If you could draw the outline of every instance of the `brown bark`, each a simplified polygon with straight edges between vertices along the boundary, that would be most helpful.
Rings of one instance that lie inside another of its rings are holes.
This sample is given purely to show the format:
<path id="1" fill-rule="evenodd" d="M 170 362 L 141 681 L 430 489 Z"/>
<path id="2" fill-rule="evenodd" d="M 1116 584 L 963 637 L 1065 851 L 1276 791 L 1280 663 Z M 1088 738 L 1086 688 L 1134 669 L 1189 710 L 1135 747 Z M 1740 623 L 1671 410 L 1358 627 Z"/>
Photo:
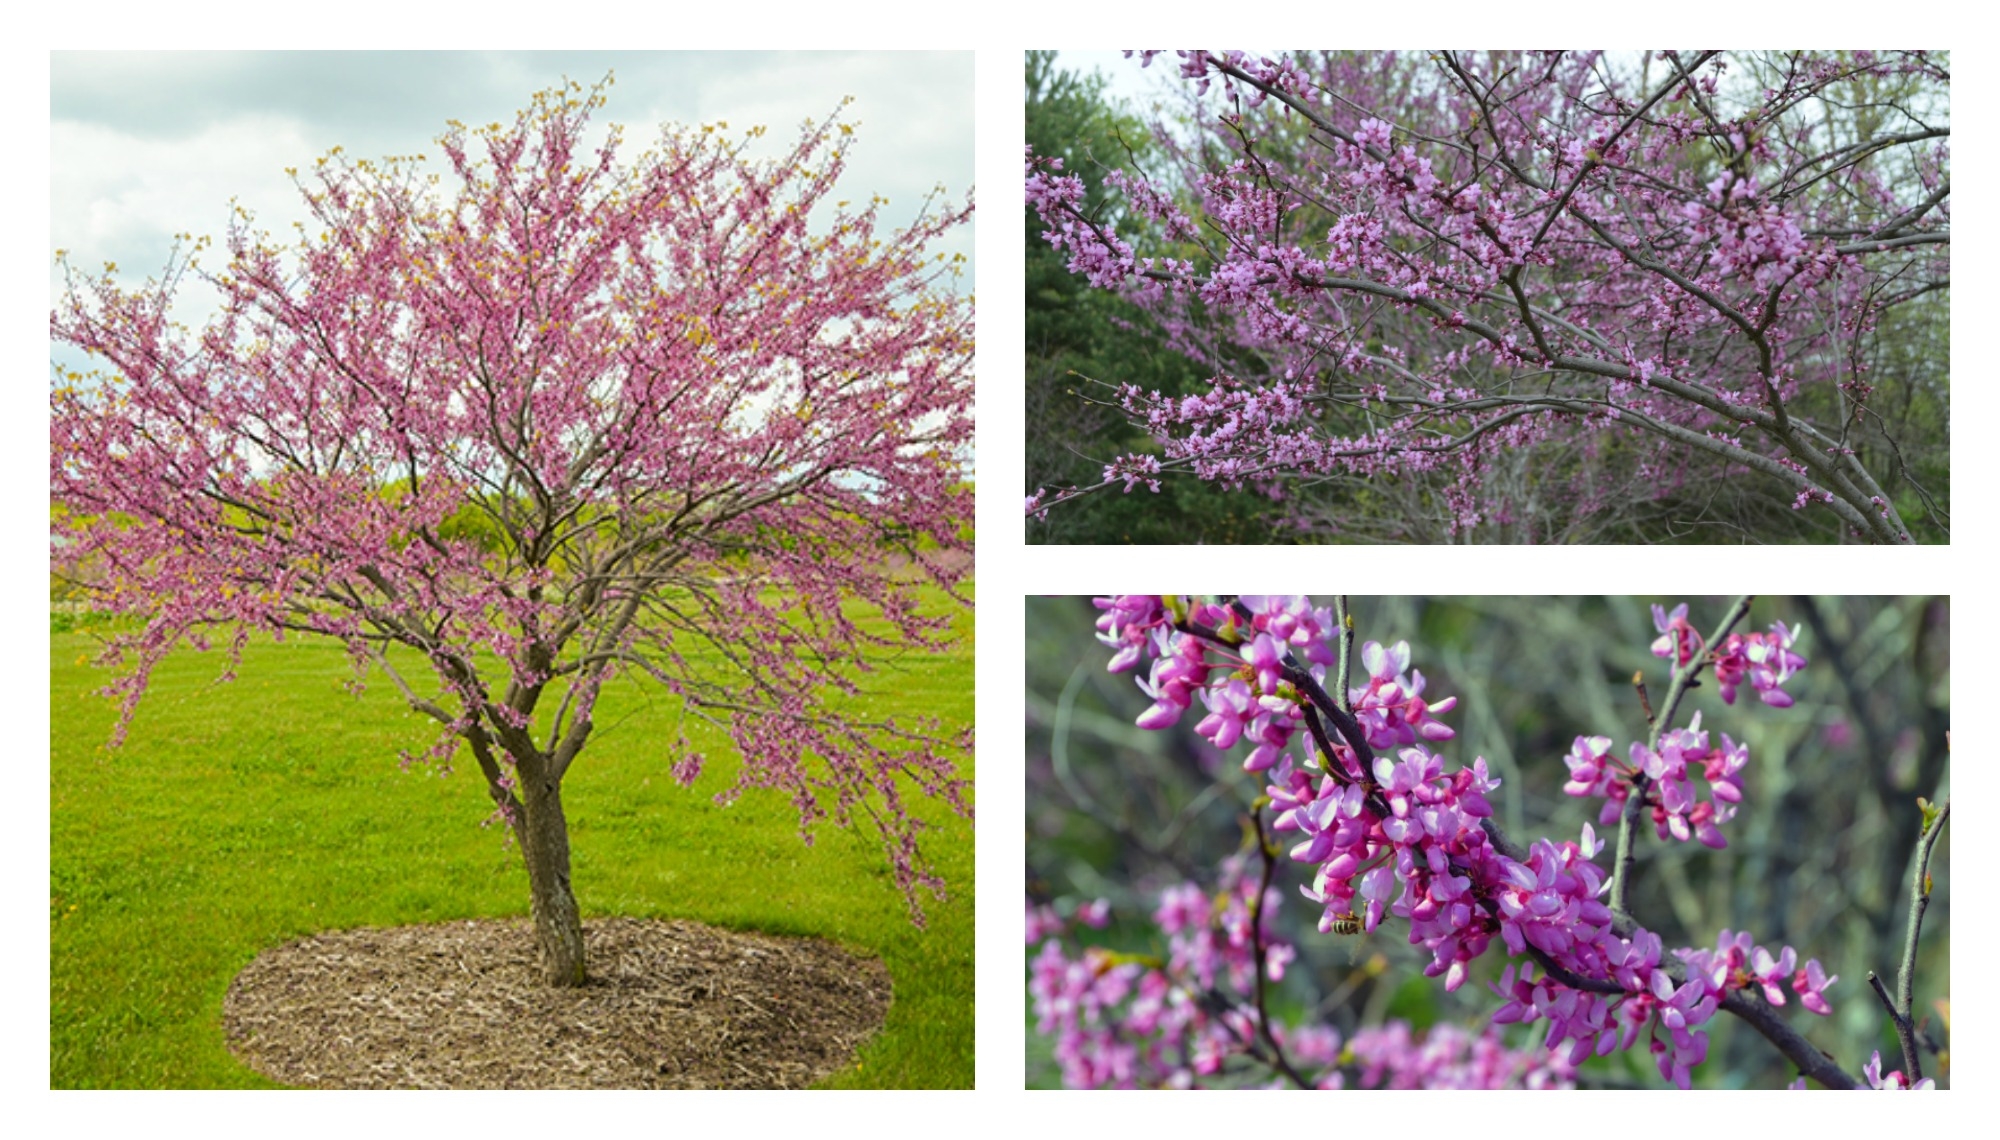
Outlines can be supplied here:
<path id="1" fill-rule="evenodd" d="M 532 778 L 522 771 L 523 818 L 517 831 L 531 886 L 531 906 L 544 981 L 551 986 L 580 986 L 585 979 L 585 962 L 580 913 L 571 888 L 569 844 L 558 779 L 538 774 Z"/>

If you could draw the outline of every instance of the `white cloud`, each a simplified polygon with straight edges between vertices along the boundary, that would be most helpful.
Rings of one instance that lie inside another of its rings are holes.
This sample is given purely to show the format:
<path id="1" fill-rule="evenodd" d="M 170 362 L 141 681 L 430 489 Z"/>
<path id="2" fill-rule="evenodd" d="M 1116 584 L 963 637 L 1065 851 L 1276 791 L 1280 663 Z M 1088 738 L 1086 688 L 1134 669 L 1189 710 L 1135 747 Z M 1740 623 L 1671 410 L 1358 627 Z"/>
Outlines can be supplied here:
<path id="1" fill-rule="evenodd" d="M 437 152 L 434 141 L 452 118 L 473 125 L 511 121 L 535 92 L 571 79 L 590 86 L 612 71 L 617 77 L 598 122 L 624 124 L 627 155 L 635 156 L 657 137 L 659 123 L 729 121 L 733 131 L 764 124 L 768 154 L 784 152 L 804 119 L 824 120 L 848 94 L 856 99 L 843 118 L 858 127 L 839 197 L 863 203 L 874 193 L 891 199 L 882 216 L 890 226 L 906 223 L 935 184 L 944 183 L 955 201 L 971 188 L 973 173 L 972 57 L 971 53 L 513 52 L 58 53 L 51 55 L 51 302 L 63 288 L 52 255 L 59 248 L 84 272 L 113 260 L 129 286 L 161 272 L 179 231 L 223 240 L 232 198 L 255 214 L 256 225 L 285 241 L 307 210 L 284 168 L 309 169 L 314 159 L 338 144 L 354 159 Z M 181 320 L 198 324 L 208 307 L 197 293 L 176 308 Z M 938 249 L 973 256 L 972 232 L 966 227 Z M 205 260 L 221 264 L 219 248 Z"/>
<path id="2" fill-rule="evenodd" d="M 232 197 L 257 211 L 265 228 L 285 228 L 305 211 L 283 168 L 308 165 L 319 149 L 295 120 L 255 114 L 209 124 L 190 136 L 173 138 L 131 133 L 102 123 L 58 121 L 52 125 L 51 233 L 57 247 L 71 250 L 74 257 L 117 260 L 125 270 L 147 273 L 157 269 L 174 232 L 220 233 L 226 228 Z"/>

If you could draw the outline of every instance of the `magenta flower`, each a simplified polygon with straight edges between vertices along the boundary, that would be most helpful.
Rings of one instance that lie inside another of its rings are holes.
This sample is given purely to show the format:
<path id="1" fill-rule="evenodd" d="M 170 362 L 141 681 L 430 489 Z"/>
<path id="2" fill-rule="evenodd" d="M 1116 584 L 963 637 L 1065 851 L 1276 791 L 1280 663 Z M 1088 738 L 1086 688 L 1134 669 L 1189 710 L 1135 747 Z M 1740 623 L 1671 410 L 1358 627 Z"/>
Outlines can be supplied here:
<path id="1" fill-rule="evenodd" d="M 1151 633 L 1167 619 L 1158 595 L 1118 595 L 1092 599 L 1097 608 L 1106 611 L 1096 622 L 1098 640 L 1118 650 L 1108 667 L 1109 672 L 1120 672 L 1133 668 L 1153 647 Z"/>
<path id="2" fill-rule="evenodd" d="M 1063 932 L 1064 924 L 1053 908 L 1046 905 L 1037 905 L 1031 898 L 1026 901 L 1026 944 L 1033 945 L 1058 936 Z"/>
<path id="3" fill-rule="evenodd" d="M 1681 602 L 1670 614 L 1657 604 L 1652 607 L 1656 630 L 1663 635 L 1651 645 L 1654 656 L 1673 659 L 1677 666 L 1684 666 L 1692 659 L 1701 641 L 1700 636 L 1686 620 L 1687 605 Z"/>
<path id="4" fill-rule="evenodd" d="M 1355 715 L 1373 748 L 1392 749 L 1414 744 L 1421 740 L 1436 743 L 1455 738 L 1455 731 L 1435 716 L 1455 709 L 1456 697 L 1448 697 L 1432 705 L 1422 697 L 1426 683 L 1420 671 L 1407 674 L 1411 654 L 1407 641 L 1388 649 L 1373 641 L 1365 643 L 1360 659 L 1371 675 L 1367 684 L 1349 692 Z"/>
<path id="5" fill-rule="evenodd" d="M 1761 700 L 1774 707 L 1789 707 L 1794 700 L 1780 688 L 1805 664 L 1805 659 L 1791 649 L 1797 635 L 1797 629 L 1787 630 L 1783 623 L 1775 623 L 1769 635 L 1750 635 L 1754 640 L 1744 650 L 1750 662 L 1750 679 Z"/>
<path id="6" fill-rule="evenodd" d="M 1202 690 L 1202 699 L 1211 711 L 1196 727 L 1196 733 L 1208 739 L 1219 749 L 1226 749 L 1232 746 L 1243 733 L 1244 726 L 1254 706 L 1249 686 L 1239 678 L 1233 678 L 1221 686 L 1211 687 Z"/>
<path id="7" fill-rule="evenodd" d="M 1731 634 L 1715 654 L 1715 676 L 1724 701 L 1733 704 L 1737 687 L 1747 678 L 1764 703 L 1779 708 L 1789 707 L 1794 699 L 1781 688 L 1807 661 L 1792 649 L 1798 630 L 1789 630 L 1781 623 L 1774 623 L 1769 633 Z"/>
<path id="8" fill-rule="evenodd" d="M 1804 1007 L 1813 1012 L 1825 1016 L 1831 1013 L 1830 1005 L 1825 999 L 1823 990 L 1838 980 L 1838 975 L 1826 976 L 1816 959 L 1809 959 L 1801 970 L 1792 979 L 1793 989 L 1797 992 Z"/>
<path id="9" fill-rule="evenodd" d="M 1612 738 L 1600 736 L 1586 737 L 1578 736 L 1570 752 L 1564 759 L 1572 775 L 1562 790 L 1572 796 L 1608 795 L 1614 775 L 1610 768 L 1610 751 L 1613 745 Z"/>
<path id="10" fill-rule="evenodd" d="M 1207 899 L 1198 886 L 1191 883 L 1185 883 L 1162 891 L 1160 904 L 1154 913 L 1154 921 L 1162 930 L 1171 935 L 1206 922 Z"/>
<path id="11" fill-rule="evenodd" d="M 1407 641 L 1400 641 L 1393 648 L 1385 649 L 1379 642 L 1369 641 L 1364 645 L 1361 657 L 1362 663 L 1378 686 L 1392 683 L 1408 668 L 1410 659 L 1410 648 Z"/>
<path id="12" fill-rule="evenodd" d="M 1935 1082 L 1928 1077 L 1911 1085 L 1900 1070 L 1892 1071 L 1885 1076 L 1881 1070 L 1882 1061 L 1878 1050 L 1871 1054 L 1870 1061 L 1864 1067 L 1864 1075 L 1871 1089 L 1883 1091 L 1930 1091 L 1935 1089 Z"/>
<path id="13" fill-rule="evenodd" d="M 1194 691 L 1206 682 L 1209 668 L 1202 660 L 1200 643 L 1192 639 L 1183 639 L 1182 648 L 1172 655 L 1155 659 L 1150 680 L 1140 682 L 1141 689 L 1154 699 L 1154 705 L 1137 719 L 1138 727 L 1156 730 L 1172 726 L 1192 703 Z"/>
<path id="14" fill-rule="evenodd" d="M 1791 946 L 1785 946 L 1779 958 L 1773 959 L 1767 950 L 1761 947 L 1756 948 L 1751 959 L 1752 975 L 1761 986 L 1766 1000 L 1775 1007 L 1785 1004 L 1785 998 L 1779 983 L 1793 971 L 1795 962 L 1795 952 Z"/>
<path id="15" fill-rule="evenodd" d="M 1244 659 L 1255 672 L 1260 692 L 1266 694 L 1274 693 L 1278 686 L 1283 654 L 1278 644 L 1270 634 L 1260 632 L 1245 652 Z"/>

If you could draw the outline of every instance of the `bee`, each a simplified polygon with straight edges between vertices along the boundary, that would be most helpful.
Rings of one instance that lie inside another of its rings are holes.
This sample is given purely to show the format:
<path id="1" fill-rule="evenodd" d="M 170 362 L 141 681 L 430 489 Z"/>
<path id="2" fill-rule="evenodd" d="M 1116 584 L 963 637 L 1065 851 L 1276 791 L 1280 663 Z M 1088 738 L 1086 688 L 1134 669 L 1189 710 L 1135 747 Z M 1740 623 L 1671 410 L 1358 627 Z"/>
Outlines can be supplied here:
<path id="1" fill-rule="evenodd" d="M 1350 912 L 1331 917 L 1327 928 L 1329 932 L 1340 935 L 1354 935 L 1360 933 L 1362 926 L 1362 920 Z"/>

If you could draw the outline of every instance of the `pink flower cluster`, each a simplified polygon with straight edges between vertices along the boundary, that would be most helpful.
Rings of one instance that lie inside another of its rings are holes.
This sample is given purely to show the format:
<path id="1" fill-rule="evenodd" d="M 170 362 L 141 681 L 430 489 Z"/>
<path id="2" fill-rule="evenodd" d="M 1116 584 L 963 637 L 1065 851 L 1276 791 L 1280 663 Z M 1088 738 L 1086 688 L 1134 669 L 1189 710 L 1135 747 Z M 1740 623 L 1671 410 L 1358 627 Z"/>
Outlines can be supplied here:
<path id="1" fill-rule="evenodd" d="M 1808 960 L 1803 967 L 1796 968 L 1796 953 L 1789 945 L 1774 959 L 1764 947 L 1756 946 L 1749 932 L 1732 933 L 1726 929 L 1720 933 L 1716 950 L 1684 949 L 1674 952 L 1689 968 L 1690 976 L 1704 976 L 1712 989 L 1759 987 L 1765 999 L 1774 1006 L 1783 1006 L 1787 1000 L 1777 983 L 1787 979 L 1806 1008 L 1819 1015 L 1830 1015 L 1832 1009 L 1823 996 L 1824 989 L 1838 979 L 1838 975 L 1826 976 L 1816 959 Z"/>
<path id="2" fill-rule="evenodd" d="M 1433 956 L 1425 971 L 1455 991 L 1497 934 L 1512 955 L 1530 954 L 1545 968 L 1543 977 L 1510 966 L 1496 991 L 1504 1000 L 1495 1022 L 1549 1020 L 1548 1047 L 1571 1041 L 1570 1061 L 1631 1046 L 1645 1026 L 1662 1075 L 1683 1087 L 1706 1054 L 1705 1024 L 1729 991 L 1756 985 L 1774 1005 L 1784 1001 L 1778 982 L 1787 976 L 1807 1010 L 1829 1013 L 1822 991 L 1832 982 L 1813 960 L 1794 973 L 1795 952 L 1788 946 L 1775 959 L 1746 936 L 1724 932 L 1715 951 L 1676 950 L 1680 966 L 1663 966 L 1661 939 L 1637 926 L 1625 937 L 1601 896 L 1609 876 L 1592 862 L 1600 844 L 1587 824 L 1579 843 L 1537 839 L 1520 860 L 1501 852 L 1485 822 L 1493 813 L 1486 794 L 1499 785 L 1482 758 L 1450 774 L 1427 745 L 1454 736 L 1433 714 L 1453 708 L 1455 698 L 1427 704 L 1420 672 L 1407 676 L 1409 646 L 1368 643 L 1361 656 L 1369 679 L 1347 693 L 1355 727 L 1370 749 L 1398 750 L 1366 758 L 1352 741 L 1330 739 L 1298 760 L 1286 752 L 1312 701 L 1299 687 L 1322 682 L 1333 655 L 1325 639 L 1338 628 L 1328 611 L 1299 596 L 1244 596 L 1231 605 L 1168 595 L 1098 598 L 1100 639 L 1117 649 L 1114 672 L 1154 657 L 1151 676 L 1140 685 L 1155 702 L 1137 723 L 1165 729 L 1200 695 L 1211 712 L 1196 728 L 1220 749 L 1251 739 L 1246 769 L 1267 773 L 1274 830 L 1301 833 L 1290 858 L 1315 867 L 1314 882 L 1302 892 L 1322 906 L 1321 931 L 1357 924 L 1373 932 L 1388 914 L 1407 922 L 1407 938 Z M 1611 765 L 1608 737 L 1579 738 L 1569 760 L 1571 794 L 1604 794 L 1607 823 L 1644 774 L 1658 833 L 1723 846 L 1719 829 L 1739 801 L 1747 750 L 1727 737 L 1713 749 L 1696 716 L 1688 727 L 1663 734 L 1656 749 L 1634 744 L 1629 767 Z M 1690 662 L 1699 644 L 1681 606 L 1670 616 L 1655 608 L 1665 654 Z M 1617 993 L 1575 988 L 1557 974 L 1615 987 Z M 1698 766 L 1712 798 L 1698 800 L 1689 777 Z"/>
<path id="3" fill-rule="evenodd" d="M 1295 646 L 1321 671 L 1332 659 L 1323 638 L 1334 622 L 1328 611 L 1311 607 L 1303 597 L 1251 595 L 1239 599 L 1252 616 L 1247 622 L 1231 607 L 1202 603 L 1182 604 L 1178 599 L 1151 595 L 1123 595 L 1097 599 L 1099 640 L 1118 649 L 1109 670 L 1124 671 L 1151 655 L 1155 662 L 1141 688 L 1154 698 L 1154 706 L 1138 720 L 1141 727 L 1156 729 L 1174 725 L 1200 692 L 1210 713 L 1196 729 L 1225 749 L 1247 734 L 1260 745 L 1246 765 L 1274 763 L 1297 727 L 1297 692 L 1279 683 L 1281 659 Z M 1181 636 L 1175 625 L 1181 619 L 1212 627 L 1232 671 L 1209 690 L 1217 665 L 1205 658 L 1211 644 L 1199 638 Z"/>
<path id="4" fill-rule="evenodd" d="M 1684 666 L 1690 662 L 1704 641 L 1687 619 L 1687 604 L 1681 603 L 1670 612 L 1656 604 L 1651 607 L 1656 629 L 1662 635 L 1652 645 L 1651 650 L 1654 656 L 1671 659 L 1676 666 Z"/>
<path id="5" fill-rule="evenodd" d="M 1041 928 L 1045 941 L 1032 963 L 1031 989 L 1040 1033 L 1056 1037 L 1056 1054 L 1069 1087 L 1191 1087 L 1195 1079 L 1220 1073 L 1226 1059 L 1256 1040 L 1256 1013 L 1241 1002 L 1203 1000 L 1225 986 L 1238 995 L 1253 992 L 1260 968 L 1271 981 L 1279 980 L 1296 951 L 1276 934 L 1272 920 L 1281 900 L 1276 890 L 1264 893 L 1253 932 L 1251 905 L 1258 889 L 1256 879 L 1243 875 L 1241 859 L 1224 863 L 1222 889 L 1212 898 L 1192 882 L 1165 890 L 1152 919 L 1170 947 L 1167 962 L 1090 948 L 1073 960 L 1045 921 Z M 1030 904 L 1031 928 L 1036 917 L 1053 918 L 1053 911 Z"/>
<path id="6" fill-rule="evenodd" d="M 1152 918 L 1170 946 L 1167 961 L 1090 946 L 1073 958 L 1052 933 L 1032 960 L 1030 987 L 1039 1033 L 1053 1038 L 1065 1085 L 1075 1088 L 1193 1087 L 1199 1082 L 1233 1078 L 1265 1083 L 1274 1048 L 1303 1080 L 1319 1088 L 1343 1088 L 1352 1076 L 1361 1087 L 1422 1088 L 1569 1088 L 1575 1072 L 1567 1060 L 1538 1048 L 1511 1049 L 1492 1026 L 1477 1036 L 1443 1024 L 1420 1036 L 1401 1020 L 1359 1031 L 1344 1043 L 1339 1030 L 1324 1024 L 1289 1025 L 1260 1015 L 1252 997 L 1259 963 L 1249 932 L 1248 901 L 1257 888 L 1238 860 L 1224 866 L 1222 889 L 1212 897 L 1192 882 L 1166 889 Z M 1271 926 L 1281 898 L 1274 889 L 1264 897 L 1260 919 L 1264 970 L 1270 981 L 1279 979 L 1294 950 Z M 1052 910 L 1029 903 L 1029 915 L 1053 916 Z"/>
<path id="7" fill-rule="evenodd" d="M 1756 180 L 1726 172 L 1707 183 L 1705 196 L 1685 202 L 1682 211 L 1694 236 L 1715 242 L 1716 269 L 1727 276 L 1753 280 L 1759 288 L 1769 288 L 1798 276 L 1802 269 L 1810 270 L 1808 279 L 1795 285 L 1812 285 L 1832 271 L 1837 257 L 1823 244 L 1808 243 L 1796 219 L 1784 207 L 1760 200 Z M 1742 147 L 1742 137 L 1739 133 L 1731 138 L 1732 145 Z"/>
<path id="8" fill-rule="evenodd" d="M 1760 700 L 1773 707 L 1784 708 L 1793 705 L 1793 698 L 1781 688 L 1807 661 L 1792 649 L 1798 629 L 1789 630 L 1780 622 L 1774 623 L 1769 633 L 1730 634 L 1715 655 L 1714 667 L 1716 680 L 1725 703 L 1733 704 L 1738 685 L 1747 677 Z"/>
<path id="9" fill-rule="evenodd" d="M 1307 838 L 1291 850 L 1293 860 L 1318 866 L 1314 881 L 1303 893 L 1323 906 L 1321 931 L 1358 918 L 1366 930 L 1375 930 L 1386 910 L 1411 922 L 1410 942 L 1426 946 L 1434 954 L 1426 975 L 1445 974 L 1448 991 L 1464 983 L 1466 964 L 1484 952 L 1494 930 L 1491 916 L 1472 895 L 1474 877 L 1489 881 L 1501 873 L 1499 859 L 1479 821 L 1493 812 L 1483 793 L 1498 785 L 1487 773 L 1483 759 L 1449 777 L 1443 776 L 1441 759 L 1419 745 L 1401 750 L 1399 761 L 1377 756 L 1372 780 L 1289 766 L 1279 769 L 1268 792 L 1278 813 L 1272 829 L 1301 831 Z M 1387 805 L 1386 817 L 1369 806 L 1371 797 Z"/>
<path id="10" fill-rule="evenodd" d="M 1041 236 L 1055 248 L 1069 248 L 1072 254 L 1070 269 L 1087 277 L 1092 286 L 1111 287 L 1125 280 L 1133 270 L 1133 252 L 1130 244 L 1083 219 L 1080 211 L 1086 191 L 1080 178 L 1062 173 L 1062 159 L 1035 157 L 1030 147 L 1026 159 L 1026 198 L 1053 226 Z"/>
<path id="11" fill-rule="evenodd" d="M 1537 1050 L 1508 1048 L 1495 1027 L 1489 1026 L 1476 1036 L 1452 1023 L 1438 1023 L 1419 1037 L 1406 1022 L 1396 1020 L 1355 1031 L 1346 1048 L 1360 1068 L 1357 1084 L 1364 1088 L 1415 1089 L 1565 1089 L 1573 1087 L 1575 1069 L 1563 1056 Z"/>
<path id="12" fill-rule="evenodd" d="M 1056 1037 L 1055 1055 L 1062 1067 L 1064 1083 L 1071 1088 L 1139 1087 L 1142 1052 L 1133 1037 L 1159 1031 L 1159 992 L 1148 993 L 1146 1014 L 1119 1008 L 1134 996 L 1134 984 L 1146 969 L 1137 962 L 1118 960 L 1108 951 L 1092 947 L 1075 960 L 1068 957 L 1060 940 L 1048 939 L 1031 963 L 1030 993 L 1033 999 L 1039 1033 Z M 1170 1031 L 1182 1029 L 1178 1022 L 1168 1025 Z"/>
<path id="13" fill-rule="evenodd" d="M 1331 613 L 1302 596 L 1242 595 L 1238 608 L 1152 595 L 1121 595 L 1094 600 L 1104 613 L 1098 620 L 1099 640 L 1117 650 L 1109 667 L 1112 672 L 1126 671 L 1151 656 L 1151 673 L 1139 685 L 1155 702 L 1137 723 L 1155 730 L 1174 725 L 1198 695 L 1208 711 L 1195 730 L 1223 750 L 1246 738 L 1254 743 L 1244 769 L 1259 772 L 1275 766 L 1301 724 L 1298 688 L 1282 679 L 1286 655 L 1295 653 L 1313 678 L 1321 684 L 1334 658 L 1326 640 L 1336 626 Z M 1367 682 L 1350 693 L 1354 715 L 1374 748 L 1451 740 L 1455 732 L 1433 715 L 1454 708 L 1456 697 L 1432 705 L 1423 698 L 1425 682 L 1421 672 L 1408 675 L 1409 648 L 1406 642 L 1389 649 L 1370 641 L 1361 656 L 1370 673 Z M 1183 634 L 1179 622 L 1210 631 L 1212 638 Z M 1220 662 L 1209 660 L 1211 650 L 1223 656 Z"/>
<path id="14" fill-rule="evenodd" d="M 1262 968 L 1269 981 L 1282 981 L 1287 966 L 1296 956 L 1295 948 L 1279 937 L 1273 921 L 1283 899 L 1276 889 L 1266 892 L 1258 911 L 1257 928 L 1253 934 L 1251 904 L 1256 894 L 1257 880 L 1243 874 L 1241 860 L 1225 861 L 1220 891 L 1212 898 L 1191 882 L 1165 890 L 1152 919 L 1170 940 L 1169 972 L 1194 980 L 1204 991 L 1216 987 L 1218 973 L 1226 973 L 1229 985 L 1239 992 L 1248 993 L 1254 988 L 1259 967 L 1258 946 L 1263 948 Z"/>
<path id="15" fill-rule="evenodd" d="M 1616 822 L 1638 776 L 1646 777 L 1651 816 L 1660 839 L 1697 840 L 1714 849 L 1728 846 L 1719 828 L 1732 818 L 1742 798 L 1741 774 L 1748 761 L 1748 747 L 1723 734 L 1721 748 L 1712 748 L 1697 711 L 1688 727 L 1662 733 L 1657 750 L 1635 740 L 1630 746 L 1628 765 L 1611 759 L 1612 739 L 1600 736 L 1578 737 L 1564 761 L 1572 774 L 1563 791 L 1573 796 L 1605 796 L 1599 823 Z M 1711 790 L 1709 800 L 1699 800 L 1689 776 L 1698 769 Z"/>
<path id="16" fill-rule="evenodd" d="M 1716 680 L 1725 704 L 1734 704 L 1737 687 L 1747 678 L 1763 703 L 1782 709 L 1793 705 L 1793 698 L 1781 688 L 1807 661 L 1792 649 L 1799 631 L 1777 622 L 1768 633 L 1729 634 L 1711 654 Z M 1703 639 L 1686 620 L 1687 605 L 1681 603 L 1670 613 L 1657 605 L 1652 607 L 1656 629 L 1663 635 L 1652 644 L 1653 655 L 1674 660 L 1677 665 L 1686 665 L 1703 646 Z"/>
<path id="17" fill-rule="evenodd" d="M 1578 941 L 1570 954 L 1549 955 L 1572 972 L 1585 963 L 1596 964 L 1591 976 L 1610 978 L 1627 992 L 1613 995 L 1571 988 L 1524 965 L 1518 977 L 1510 964 L 1492 990 L 1506 1001 L 1493 1017 L 1497 1023 L 1548 1021 L 1544 1045 L 1553 1050 L 1569 1042 L 1568 1058 L 1574 1063 L 1634 1046 L 1641 1030 L 1649 1027 L 1648 1046 L 1663 1077 L 1686 1090 L 1692 1069 L 1706 1058 L 1709 1039 L 1701 1027 L 1715 1015 L 1729 991 L 1757 987 L 1773 1005 L 1785 1004 L 1778 982 L 1788 980 L 1806 1008 L 1822 1015 L 1830 1012 L 1822 991 L 1838 977 L 1825 975 L 1815 958 L 1787 978 L 1797 953 L 1787 946 L 1775 960 L 1746 933 L 1721 932 L 1717 950 L 1680 949 L 1673 953 L 1684 965 L 1685 980 L 1677 981 L 1673 971 L 1662 967 L 1660 937 L 1638 928 L 1631 939 L 1620 938 L 1607 927 L 1595 930 L 1589 942 Z"/>
<path id="18" fill-rule="evenodd" d="M 1161 469 L 1158 457 L 1147 455 L 1128 455 L 1117 459 L 1104 468 L 1104 478 L 1108 481 L 1123 479 L 1127 493 L 1138 483 L 1145 483 L 1150 491 L 1157 493 L 1160 489 L 1159 474 Z"/>

